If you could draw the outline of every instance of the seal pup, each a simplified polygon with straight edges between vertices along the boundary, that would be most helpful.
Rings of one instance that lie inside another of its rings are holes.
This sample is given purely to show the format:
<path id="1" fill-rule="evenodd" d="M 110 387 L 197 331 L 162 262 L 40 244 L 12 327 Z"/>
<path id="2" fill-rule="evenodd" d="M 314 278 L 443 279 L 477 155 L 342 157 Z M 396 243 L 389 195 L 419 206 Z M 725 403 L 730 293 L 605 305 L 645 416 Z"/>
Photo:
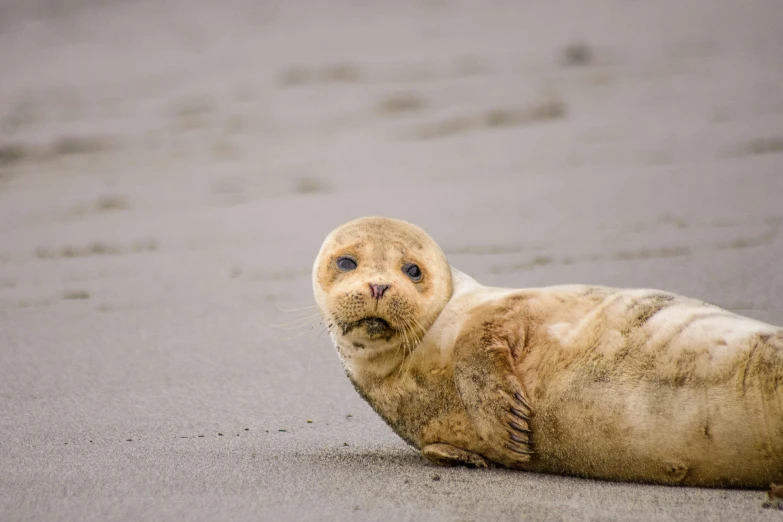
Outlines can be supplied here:
<path id="1" fill-rule="evenodd" d="M 575 285 L 513 290 L 486 287 L 450 266 L 440 247 L 421 229 L 404 221 L 369 216 L 346 223 L 327 235 L 313 266 L 314 296 L 347 374 L 358 392 L 397 434 L 433 462 L 446 465 L 495 466 L 613 480 L 683 485 L 761 488 L 783 480 L 783 329 L 735 314 L 706 303 L 658 290 Z"/>

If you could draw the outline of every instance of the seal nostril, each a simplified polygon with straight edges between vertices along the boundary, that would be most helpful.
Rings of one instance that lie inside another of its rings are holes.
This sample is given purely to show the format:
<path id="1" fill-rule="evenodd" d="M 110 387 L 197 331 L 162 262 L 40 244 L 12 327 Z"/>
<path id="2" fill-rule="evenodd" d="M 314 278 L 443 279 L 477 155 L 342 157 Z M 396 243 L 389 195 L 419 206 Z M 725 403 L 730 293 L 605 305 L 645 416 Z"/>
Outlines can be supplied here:
<path id="1" fill-rule="evenodd" d="M 391 286 L 389 285 L 382 285 L 374 284 L 370 283 L 369 285 L 371 290 L 372 297 L 376 299 L 380 299 L 388 288 Z"/>

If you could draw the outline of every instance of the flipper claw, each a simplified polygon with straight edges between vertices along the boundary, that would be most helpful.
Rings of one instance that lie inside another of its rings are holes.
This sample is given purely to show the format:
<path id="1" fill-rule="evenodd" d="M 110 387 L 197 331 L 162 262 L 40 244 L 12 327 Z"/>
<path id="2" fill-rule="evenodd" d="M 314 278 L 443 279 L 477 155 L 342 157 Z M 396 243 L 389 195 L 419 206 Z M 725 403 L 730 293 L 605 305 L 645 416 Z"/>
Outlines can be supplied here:
<path id="1" fill-rule="evenodd" d="M 511 413 L 512 413 L 521 419 L 527 421 L 531 421 L 530 417 L 520 410 L 512 406 L 510 408 Z"/>
<path id="2" fill-rule="evenodd" d="M 531 434 L 533 432 L 529 429 L 525 428 L 517 423 L 513 421 L 508 421 L 510 427 L 520 432 L 527 434 Z"/>

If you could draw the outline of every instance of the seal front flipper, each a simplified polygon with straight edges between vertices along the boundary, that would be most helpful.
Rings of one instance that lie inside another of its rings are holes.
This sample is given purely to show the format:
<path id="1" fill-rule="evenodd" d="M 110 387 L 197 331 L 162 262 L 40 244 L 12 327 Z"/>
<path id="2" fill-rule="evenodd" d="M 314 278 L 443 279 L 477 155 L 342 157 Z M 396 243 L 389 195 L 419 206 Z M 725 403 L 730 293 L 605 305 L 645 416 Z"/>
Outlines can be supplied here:
<path id="1" fill-rule="evenodd" d="M 494 334 L 491 323 L 485 323 L 481 327 L 469 329 L 457 338 L 454 353 L 454 368 L 455 384 L 466 413 L 482 443 L 475 451 L 497 464 L 513 468 L 528 469 L 534 454 L 531 421 L 533 411 L 522 384 L 515 371 L 510 343 L 507 337 Z"/>
<path id="2" fill-rule="evenodd" d="M 486 468 L 490 465 L 485 458 L 475 453 L 469 452 L 444 443 L 434 443 L 426 446 L 422 448 L 422 454 L 428 460 L 439 465 L 452 466 L 462 465 L 471 468 Z"/>

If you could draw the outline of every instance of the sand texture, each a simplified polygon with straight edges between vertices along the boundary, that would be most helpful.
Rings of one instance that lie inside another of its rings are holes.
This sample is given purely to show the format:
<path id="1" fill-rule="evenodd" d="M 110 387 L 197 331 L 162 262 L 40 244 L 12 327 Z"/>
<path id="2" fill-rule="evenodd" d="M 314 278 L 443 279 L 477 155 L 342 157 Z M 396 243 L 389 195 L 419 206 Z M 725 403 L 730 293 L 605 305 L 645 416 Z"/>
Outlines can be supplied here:
<path id="1" fill-rule="evenodd" d="M 543 1 L 151 0 L 99 1 L 7 0 L 0 7 L 0 520 L 221 520 L 783 520 L 783 512 L 761 508 L 765 492 L 654 487 L 495 470 L 438 469 L 426 463 L 385 426 L 352 389 L 320 325 L 312 321 L 313 305 L 309 270 L 322 240 L 333 227 L 362 214 L 404 218 L 423 227 L 442 245 L 453 265 L 490 285 L 521 287 L 568 283 L 660 288 L 689 295 L 762 320 L 783 325 L 783 3 L 778 0 Z"/>

